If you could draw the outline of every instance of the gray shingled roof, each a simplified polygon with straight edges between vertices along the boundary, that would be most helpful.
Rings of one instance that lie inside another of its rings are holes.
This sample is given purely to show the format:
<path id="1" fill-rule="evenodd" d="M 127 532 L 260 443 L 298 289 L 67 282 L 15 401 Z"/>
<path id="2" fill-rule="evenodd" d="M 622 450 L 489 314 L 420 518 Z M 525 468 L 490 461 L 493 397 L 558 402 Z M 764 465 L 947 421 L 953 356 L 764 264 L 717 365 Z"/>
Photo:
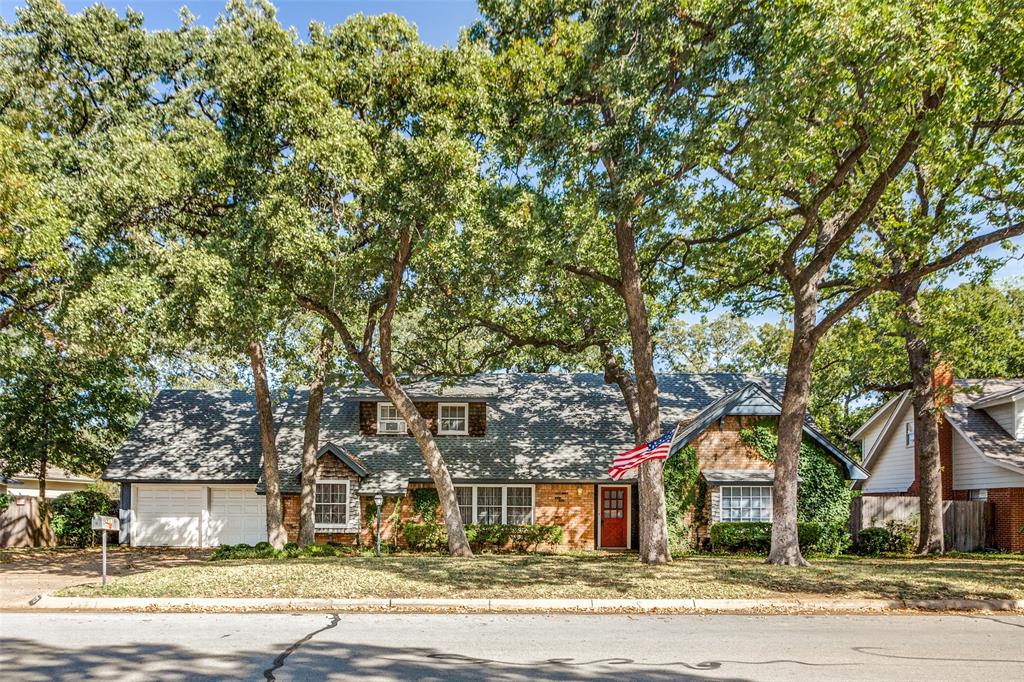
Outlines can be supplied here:
<path id="1" fill-rule="evenodd" d="M 998 379 L 980 380 L 968 379 L 955 382 L 960 389 L 954 393 L 953 404 L 944 411 L 953 425 L 987 457 L 996 463 L 1024 470 L 1024 441 L 1018 441 L 994 420 L 984 409 L 971 407 L 975 404 L 998 394 L 1011 393 L 1024 387 L 1024 379 Z"/>
<path id="2" fill-rule="evenodd" d="M 589 481 L 608 480 L 606 468 L 612 455 L 633 446 L 629 419 L 618 389 L 605 384 L 601 374 L 492 374 L 443 389 L 446 396 L 487 402 L 487 435 L 483 437 L 444 436 L 437 438 L 454 480 Z M 188 481 L 257 481 L 260 471 L 258 424 L 251 395 L 243 392 L 215 391 L 163 391 L 103 475 L 111 480 Z M 330 443 L 357 457 L 371 473 L 361 487 L 363 492 L 400 493 L 410 480 L 428 480 L 428 473 L 414 438 L 358 434 L 358 401 L 379 399 L 375 390 L 330 389 L 323 403 L 320 446 Z M 671 374 L 658 377 L 664 429 L 690 420 L 710 404 L 756 378 L 774 395 L 781 396 L 783 377 L 754 377 L 738 374 Z M 278 443 L 283 493 L 298 493 L 302 438 L 307 392 L 299 389 L 276 406 L 279 423 Z M 413 388 L 412 395 L 436 395 L 437 384 L 424 388 Z"/>
<path id="3" fill-rule="evenodd" d="M 103 476 L 107 480 L 164 481 L 208 481 L 255 482 L 259 479 L 261 463 L 258 421 L 252 394 L 242 391 L 214 390 L 165 390 L 160 392 L 139 423 L 112 459 Z"/>
<path id="4" fill-rule="evenodd" d="M 608 480 L 607 467 L 612 455 L 633 446 L 629 416 L 617 388 L 605 384 L 601 374 L 496 374 L 472 379 L 474 386 L 483 381 L 493 390 L 487 408 L 487 435 L 483 437 L 437 437 L 453 480 L 589 481 Z M 372 473 L 361 487 L 364 492 L 400 493 L 409 481 L 430 479 L 418 447 L 411 437 L 358 435 L 358 398 L 345 400 L 336 393 L 325 397 L 321 429 L 321 444 L 330 442 L 358 456 Z M 753 377 L 737 374 L 677 374 L 659 376 L 663 424 L 666 429 L 694 417 L 711 402 L 741 387 Z M 278 439 L 283 492 L 297 492 L 306 393 L 298 390 L 289 404 Z M 783 378 L 771 376 L 762 379 L 776 395 L 782 394 Z M 450 389 L 455 394 L 461 389 L 457 386 Z"/>

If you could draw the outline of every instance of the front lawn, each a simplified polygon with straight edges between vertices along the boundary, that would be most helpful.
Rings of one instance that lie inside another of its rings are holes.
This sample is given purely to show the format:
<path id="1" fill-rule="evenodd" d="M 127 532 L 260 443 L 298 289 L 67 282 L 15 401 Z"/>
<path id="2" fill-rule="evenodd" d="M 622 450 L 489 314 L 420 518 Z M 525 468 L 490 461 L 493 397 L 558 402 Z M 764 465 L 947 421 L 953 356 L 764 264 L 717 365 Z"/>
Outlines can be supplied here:
<path id="1" fill-rule="evenodd" d="M 661 568 L 642 565 L 634 555 L 575 554 L 571 555 L 483 555 L 470 560 L 414 555 L 278 560 L 207 562 L 115 578 L 104 591 L 95 584 L 63 589 L 60 596 L 367 598 L 726 598 L 804 597 L 883 598 L 1024 598 L 1024 557 L 1000 558 L 950 557 L 937 559 L 845 558 L 814 561 L 813 567 L 797 569 L 764 565 L 757 557 L 687 556 Z"/>

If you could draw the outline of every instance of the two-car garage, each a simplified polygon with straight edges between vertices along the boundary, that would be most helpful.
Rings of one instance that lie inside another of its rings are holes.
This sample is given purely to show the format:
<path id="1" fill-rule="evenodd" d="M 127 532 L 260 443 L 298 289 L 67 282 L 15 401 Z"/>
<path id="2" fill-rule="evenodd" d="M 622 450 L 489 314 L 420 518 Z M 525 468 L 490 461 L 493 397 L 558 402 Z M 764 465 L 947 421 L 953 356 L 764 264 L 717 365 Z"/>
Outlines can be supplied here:
<path id="1" fill-rule="evenodd" d="M 256 543 L 266 540 L 266 515 L 265 498 L 255 492 L 255 485 L 133 484 L 131 497 L 130 542 L 134 546 L 215 547 L 223 544 Z"/>

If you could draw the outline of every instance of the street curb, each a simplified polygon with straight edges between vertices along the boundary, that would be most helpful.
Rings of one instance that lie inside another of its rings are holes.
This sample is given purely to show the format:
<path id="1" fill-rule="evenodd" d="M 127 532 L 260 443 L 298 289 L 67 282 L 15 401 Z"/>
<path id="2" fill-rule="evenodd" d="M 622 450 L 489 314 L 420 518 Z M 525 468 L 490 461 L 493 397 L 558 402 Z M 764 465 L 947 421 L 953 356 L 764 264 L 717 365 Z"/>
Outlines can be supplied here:
<path id="1" fill-rule="evenodd" d="M 608 613 L 613 612 L 748 612 L 771 611 L 800 612 L 874 612 L 900 610 L 921 611 L 997 611 L 1024 610 L 1024 600 L 973 600 L 961 599 L 937 600 L 869 599 L 541 599 L 423 599 L 411 598 L 315 599 L 268 598 L 256 599 L 230 598 L 181 598 L 64 597 L 43 595 L 29 610 L 61 611 L 101 610 L 106 611 L 180 611 L 235 612 L 239 611 L 384 612 L 422 611 L 475 613 L 510 612 Z"/>

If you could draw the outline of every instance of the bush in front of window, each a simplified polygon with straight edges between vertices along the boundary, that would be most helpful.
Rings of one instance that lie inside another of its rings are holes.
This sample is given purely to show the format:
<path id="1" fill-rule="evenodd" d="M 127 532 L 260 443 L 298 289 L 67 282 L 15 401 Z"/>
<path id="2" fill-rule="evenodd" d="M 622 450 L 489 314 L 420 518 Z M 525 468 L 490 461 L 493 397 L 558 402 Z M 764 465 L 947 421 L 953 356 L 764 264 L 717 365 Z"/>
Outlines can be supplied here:
<path id="1" fill-rule="evenodd" d="M 766 554 L 770 551 L 772 523 L 764 522 L 720 522 L 711 526 L 710 539 L 712 550 L 718 552 L 748 552 Z M 825 534 L 822 524 L 801 521 L 798 525 L 798 536 L 801 550 L 808 553 L 818 551 L 818 546 Z"/>
<path id="2" fill-rule="evenodd" d="M 243 543 L 236 545 L 220 545 L 210 557 L 211 561 L 254 559 L 278 559 L 311 558 L 349 556 L 355 554 L 355 548 L 346 545 L 324 544 L 315 544 L 300 548 L 296 543 L 287 543 L 282 550 L 275 550 L 268 542 L 262 542 L 254 546 Z"/>
<path id="3" fill-rule="evenodd" d="M 474 551 L 511 549 L 516 552 L 536 551 L 541 544 L 552 545 L 560 544 L 564 538 L 564 530 L 562 526 L 535 524 L 520 525 L 500 524 L 466 524 L 465 529 L 468 540 Z M 402 527 L 407 546 L 413 551 L 437 551 L 447 545 L 447 535 L 444 526 L 434 523 L 405 523 Z"/>
<path id="4" fill-rule="evenodd" d="M 447 533 L 444 526 L 432 521 L 427 523 L 404 523 L 401 527 L 402 533 L 409 549 L 416 551 L 437 551 L 447 546 Z"/>

